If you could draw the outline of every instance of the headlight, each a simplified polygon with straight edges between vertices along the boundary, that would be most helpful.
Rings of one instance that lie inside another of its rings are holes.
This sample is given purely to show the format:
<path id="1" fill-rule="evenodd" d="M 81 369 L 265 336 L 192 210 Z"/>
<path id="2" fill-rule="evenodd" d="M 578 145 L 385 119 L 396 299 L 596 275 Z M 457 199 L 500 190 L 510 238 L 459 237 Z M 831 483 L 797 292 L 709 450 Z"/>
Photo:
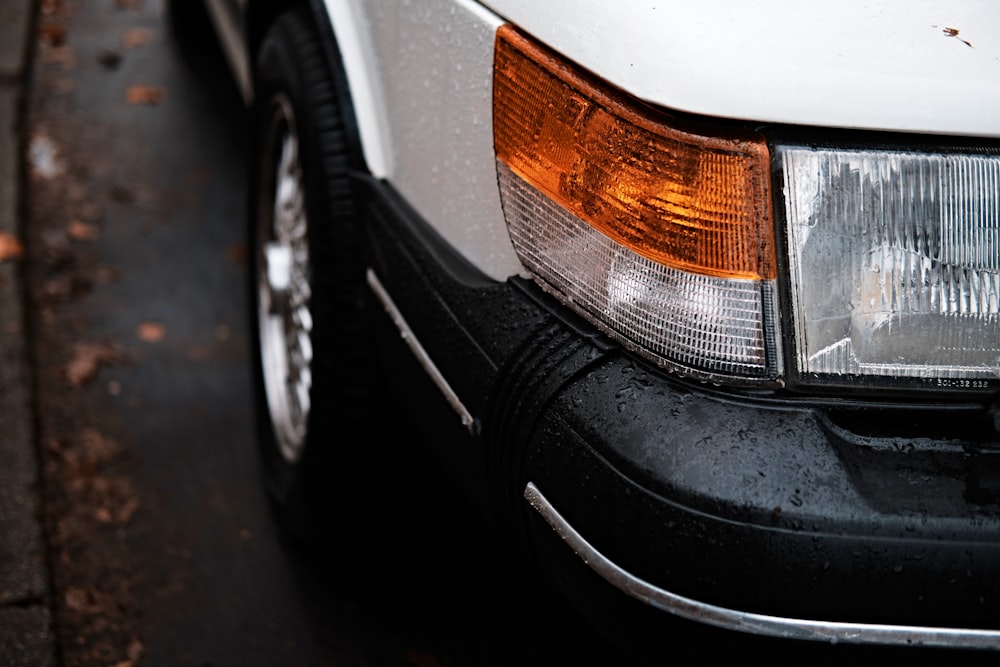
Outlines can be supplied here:
<path id="1" fill-rule="evenodd" d="M 869 150 L 838 150 L 785 146 L 776 151 L 783 174 L 797 368 L 804 381 L 844 382 L 851 376 L 906 378 L 931 387 L 988 388 L 1000 375 L 1000 160 L 997 155 Z"/>
<path id="2" fill-rule="evenodd" d="M 628 348 L 669 369 L 707 381 L 730 384 L 782 385 L 786 380 L 782 359 L 775 221 L 772 214 L 771 152 L 761 135 L 690 124 L 624 95 L 556 56 L 507 25 L 497 32 L 494 78 L 494 139 L 503 212 L 516 253 L 540 285 Z M 784 207 L 782 220 L 787 258 L 786 294 L 790 372 L 795 385 L 992 389 L 1000 375 L 1000 156 L 995 153 L 853 150 L 777 145 L 773 164 Z"/>
<path id="3" fill-rule="evenodd" d="M 772 382 L 780 373 L 775 303 L 775 256 L 767 145 L 756 135 L 683 127 L 671 118 L 612 91 L 506 26 L 498 31 L 494 80 L 494 134 L 503 207 L 514 249 L 544 287 L 631 349 L 664 366 L 699 378 L 723 382 Z"/>

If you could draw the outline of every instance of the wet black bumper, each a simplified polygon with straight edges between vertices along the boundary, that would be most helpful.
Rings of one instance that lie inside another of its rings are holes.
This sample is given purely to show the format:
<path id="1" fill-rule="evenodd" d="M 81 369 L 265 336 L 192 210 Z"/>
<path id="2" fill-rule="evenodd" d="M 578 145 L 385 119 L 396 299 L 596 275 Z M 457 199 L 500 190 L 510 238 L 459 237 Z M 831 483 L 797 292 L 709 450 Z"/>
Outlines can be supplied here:
<path id="1" fill-rule="evenodd" d="M 594 619 L 618 615 L 617 604 L 627 599 L 707 623 L 755 633 L 826 640 L 1000 648 L 1000 512 L 994 424 L 984 405 L 808 398 L 773 393 L 735 394 L 669 377 L 643 363 L 569 315 L 527 281 L 492 282 L 467 266 L 384 184 L 363 179 L 369 195 L 372 249 L 371 280 L 389 317 L 377 317 L 388 372 L 442 463 L 523 554 L 551 572 Z M 591 596 L 566 569 L 566 555 L 586 564 L 606 591 Z M 422 362 L 408 343 L 416 341 L 426 356 Z"/>

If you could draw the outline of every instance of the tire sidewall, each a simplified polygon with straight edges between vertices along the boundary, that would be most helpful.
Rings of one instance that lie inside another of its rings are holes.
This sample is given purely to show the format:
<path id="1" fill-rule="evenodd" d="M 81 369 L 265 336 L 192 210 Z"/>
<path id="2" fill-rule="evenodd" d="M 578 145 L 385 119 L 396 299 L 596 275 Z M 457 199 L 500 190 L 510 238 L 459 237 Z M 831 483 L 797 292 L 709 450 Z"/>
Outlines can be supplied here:
<path id="1" fill-rule="evenodd" d="M 337 487 L 337 477 L 349 474 L 348 458 L 363 439 L 370 373 L 364 281 L 364 263 L 360 258 L 361 238 L 356 199 L 351 188 L 346 135 L 334 81 L 323 58 L 317 34 L 303 15 L 292 13 L 279 18 L 263 42 L 258 55 L 255 76 L 256 102 L 252 111 L 254 133 L 249 226 L 252 263 L 250 279 L 254 366 L 254 388 L 262 466 L 269 494 L 284 523 L 297 538 L 312 541 L 324 538 L 330 492 Z M 264 138 L 271 122 L 270 109 L 275 96 L 284 96 L 290 103 L 295 119 L 303 179 L 308 226 L 313 351 L 311 403 L 305 440 L 300 457 L 293 462 L 283 454 L 277 444 L 265 394 L 258 319 L 258 255 L 261 206 L 273 207 L 273 199 L 260 196 L 273 190 L 273 158 L 264 155 Z"/>

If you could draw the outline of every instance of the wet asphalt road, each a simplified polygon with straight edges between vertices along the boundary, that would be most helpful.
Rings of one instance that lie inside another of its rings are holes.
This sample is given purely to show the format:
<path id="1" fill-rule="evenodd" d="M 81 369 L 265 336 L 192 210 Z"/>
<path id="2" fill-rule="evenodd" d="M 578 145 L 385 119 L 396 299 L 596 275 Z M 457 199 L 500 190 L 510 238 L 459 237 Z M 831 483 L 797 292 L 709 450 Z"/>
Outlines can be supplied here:
<path id="1" fill-rule="evenodd" d="M 248 363 L 243 220 L 245 206 L 243 117 L 241 103 L 217 50 L 182 51 L 171 36 L 161 3 L 150 0 L 43 1 L 29 104 L 29 187 L 28 272 L 46 513 L 52 568 L 55 620 L 63 664 L 136 666 L 449 665 L 622 664 L 621 660 L 563 607 L 522 580 L 497 547 L 402 435 L 366 469 L 335 511 L 344 525 L 342 544 L 332 553 L 313 554 L 288 547 L 276 529 L 259 485 Z"/>

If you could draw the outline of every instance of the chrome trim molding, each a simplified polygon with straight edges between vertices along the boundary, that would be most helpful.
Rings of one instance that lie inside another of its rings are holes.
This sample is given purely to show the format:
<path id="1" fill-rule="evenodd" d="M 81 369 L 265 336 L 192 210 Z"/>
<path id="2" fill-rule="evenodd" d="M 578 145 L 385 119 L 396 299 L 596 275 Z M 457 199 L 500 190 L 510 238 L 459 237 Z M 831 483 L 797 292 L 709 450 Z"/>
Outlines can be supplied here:
<path id="1" fill-rule="evenodd" d="M 206 0 L 207 10 L 214 25 L 226 58 L 245 105 L 252 103 L 254 95 L 250 59 L 243 33 L 244 12 L 242 6 L 238 11 L 233 2 L 225 2 L 221 0 Z M 175 0 L 179 2 L 189 2 L 194 0 Z"/>
<path id="2" fill-rule="evenodd" d="M 690 599 L 656 587 L 623 570 L 588 543 L 560 514 L 533 483 L 529 481 L 524 491 L 524 497 L 552 528 L 589 567 L 610 583 L 629 595 L 659 609 L 683 618 L 725 629 L 780 638 L 819 641 L 833 644 L 840 643 L 1000 650 L 1000 631 L 993 630 L 836 622 L 777 617 L 728 609 Z"/>
<path id="3" fill-rule="evenodd" d="M 373 269 L 369 268 L 367 272 L 367 282 L 372 291 L 380 301 L 398 329 L 402 338 L 407 344 L 421 365 L 461 419 L 461 423 L 474 436 L 478 430 L 478 422 L 471 414 L 451 387 L 418 340 L 398 309 L 388 293 L 377 277 Z"/>

